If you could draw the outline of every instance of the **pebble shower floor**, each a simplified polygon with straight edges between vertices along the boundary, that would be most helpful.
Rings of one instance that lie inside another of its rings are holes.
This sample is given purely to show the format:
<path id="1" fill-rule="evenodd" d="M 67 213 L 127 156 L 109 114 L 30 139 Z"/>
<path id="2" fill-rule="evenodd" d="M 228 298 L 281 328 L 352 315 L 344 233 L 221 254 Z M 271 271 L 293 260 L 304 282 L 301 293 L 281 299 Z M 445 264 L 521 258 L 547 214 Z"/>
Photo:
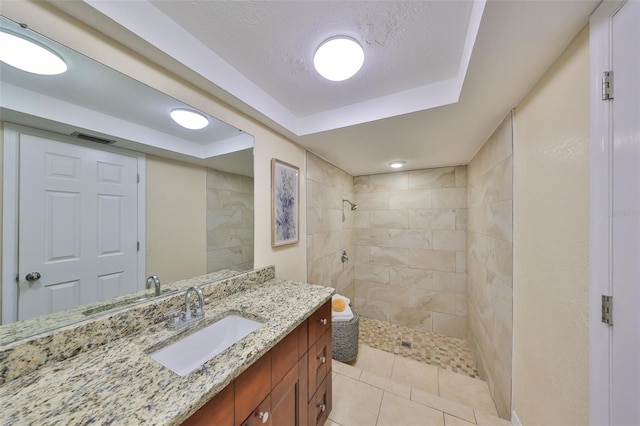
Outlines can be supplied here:
<path id="1" fill-rule="evenodd" d="M 468 343 L 465 339 L 450 337 L 436 333 L 418 330 L 377 320 L 361 317 L 359 327 L 359 342 L 374 348 L 419 361 L 451 371 L 475 378 L 479 377 Z"/>

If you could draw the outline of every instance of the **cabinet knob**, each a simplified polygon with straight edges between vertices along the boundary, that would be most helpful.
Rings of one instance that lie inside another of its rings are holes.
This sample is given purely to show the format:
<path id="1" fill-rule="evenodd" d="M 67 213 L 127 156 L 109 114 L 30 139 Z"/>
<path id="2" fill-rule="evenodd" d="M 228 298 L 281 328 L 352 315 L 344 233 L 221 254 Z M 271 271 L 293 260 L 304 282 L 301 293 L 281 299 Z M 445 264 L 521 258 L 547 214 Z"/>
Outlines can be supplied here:
<path id="1" fill-rule="evenodd" d="M 321 404 L 318 406 L 321 412 L 327 411 L 326 410 L 326 404 L 322 403 L 324 404 Z"/>
<path id="2" fill-rule="evenodd" d="M 324 356 L 319 356 L 318 359 L 322 365 L 323 364 L 326 362 L 326 357 Z"/>
<path id="3" fill-rule="evenodd" d="M 267 412 L 260 412 L 258 415 L 262 422 L 263 423 L 267 423 L 267 422 L 269 418 L 269 413 Z"/>
<path id="4" fill-rule="evenodd" d="M 327 319 L 325 318 L 323 318 L 319 320 L 322 325 L 326 325 L 327 323 Z"/>

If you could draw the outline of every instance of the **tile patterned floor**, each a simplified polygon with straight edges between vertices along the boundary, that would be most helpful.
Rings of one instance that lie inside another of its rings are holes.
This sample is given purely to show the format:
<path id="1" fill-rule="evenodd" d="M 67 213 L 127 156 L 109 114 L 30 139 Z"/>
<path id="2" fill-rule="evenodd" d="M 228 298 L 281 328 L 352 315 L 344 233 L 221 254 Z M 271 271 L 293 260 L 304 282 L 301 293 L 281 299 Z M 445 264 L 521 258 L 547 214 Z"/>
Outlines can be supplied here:
<path id="1" fill-rule="evenodd" d="M 510 426 L 510 422 L 499 418 L 485 382 L 386 352 L 361 345 L 358 357 L 353 366 L 333 360 L 333 407 L 325 426 L 410 426 L 414 425 L 465 426 L 475 425 L 484 426 Z"/>
<path id="2" fill-rule="evenodd" d="M 413 329 L 406 327 L 364 317 L 360 317 L 359 328 L 359 343 L 387 352 L 442 368 L 442 369 L 466 375 L 475 378 L 479 377 L 469 346 L 466 340 L 447 336 L 436 333 Z M 402 346 L 402 342 L 411 342 L 411 347 Z"/>

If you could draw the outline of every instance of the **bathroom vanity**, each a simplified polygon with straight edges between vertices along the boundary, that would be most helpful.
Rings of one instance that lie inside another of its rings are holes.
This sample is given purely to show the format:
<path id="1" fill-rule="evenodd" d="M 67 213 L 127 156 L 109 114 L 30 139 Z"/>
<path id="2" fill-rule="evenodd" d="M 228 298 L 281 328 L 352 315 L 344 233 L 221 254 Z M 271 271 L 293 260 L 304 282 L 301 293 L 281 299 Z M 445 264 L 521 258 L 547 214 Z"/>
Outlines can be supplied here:
<path id="1" fill-rule="evenodd" d="M 185 305 L 183 292 L 156 300 L 0 347 L 0 424 L 40 424 L 196 425 L 209 424 L 249 425 L 258 424 L 287 425 L 323 425 L 331 409 L 331 322 L 330 299 L 334 289 L 276 279 L 273 266 L 208 283 L 201 277 L 195 279 L 209 301 L 205 307 L 205 316 L 200 325 L 178 330 L 168 328 L 163 314 Z M 188 374 L 180 376 L 152 359 L 149 354 L 201 328 L 218 321 L 231 313 L 263 323 L 259 328 Z"/>
<path id="2" fill-rule="evenodd" d="M 306 320 L 189 418 L 182 425 L 209 425 L 223 426 L 268 424 L 276 426 L 295 425 L 324 425 L 332 408 L 331 381 L 331 309 L 330 302 L 326 302 Z"/>

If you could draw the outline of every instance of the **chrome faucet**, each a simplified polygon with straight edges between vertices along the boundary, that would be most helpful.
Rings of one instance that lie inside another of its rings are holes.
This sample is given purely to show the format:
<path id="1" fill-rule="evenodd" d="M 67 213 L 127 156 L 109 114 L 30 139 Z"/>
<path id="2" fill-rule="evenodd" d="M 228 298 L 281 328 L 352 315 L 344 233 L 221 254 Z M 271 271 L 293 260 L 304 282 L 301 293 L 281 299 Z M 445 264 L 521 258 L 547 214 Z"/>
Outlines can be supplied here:
<path id="1" fill-rule="evenodd" d="M 186 322 L 195 318 L 203 316 L 204 296 L 201 289 L 197 285 L 189 288 L 186 292 L 185 296 L 185 300 L 184 321 Z M 197 293 L 198 299 L 195 303 L 195 308 L 192 312 L 191 307 L 191 293 L 193 292 Z"/>
<path id="2" fill-rule="evenodd" d="M 161 284 L 159 279 L 157 275 L 152 275 L 147 278 L 146 283 L 146 289 L 150 289 L 152 284 L 154 285 L 155 291 L 155 296 L 159 296 L 161 293 L 160 288 Z"/>

